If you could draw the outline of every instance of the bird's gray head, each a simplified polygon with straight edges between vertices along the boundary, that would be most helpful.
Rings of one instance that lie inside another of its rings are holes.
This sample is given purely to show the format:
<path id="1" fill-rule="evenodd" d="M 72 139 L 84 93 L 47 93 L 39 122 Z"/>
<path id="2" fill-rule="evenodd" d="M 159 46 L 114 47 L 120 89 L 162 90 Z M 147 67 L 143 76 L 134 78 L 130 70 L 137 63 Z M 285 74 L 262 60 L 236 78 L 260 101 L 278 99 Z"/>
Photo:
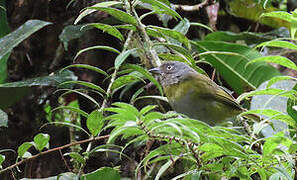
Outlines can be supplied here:
<path id="1" fill-rule="evenodd" d="M 158 77 L 162 86 L 165 86 L 174 84 L 178 83 L 182 80 L 188 77 L 188 75 L 194 72 L 195 73 L 197 72 L 185 63 L 177 61 L 166 61 L 168 62 L 164 62 L 161 66 L 148 70 L 152 73 L 158 75 Z"/>

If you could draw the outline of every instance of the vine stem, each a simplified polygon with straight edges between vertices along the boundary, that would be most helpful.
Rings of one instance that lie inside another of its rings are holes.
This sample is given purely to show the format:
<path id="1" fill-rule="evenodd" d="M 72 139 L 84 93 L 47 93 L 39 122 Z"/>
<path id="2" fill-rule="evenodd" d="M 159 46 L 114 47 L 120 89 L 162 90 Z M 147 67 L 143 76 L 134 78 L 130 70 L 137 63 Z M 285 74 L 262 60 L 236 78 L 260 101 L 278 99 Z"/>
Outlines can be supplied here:
<path id="1" fill-rule="evenodd" d="M 86 139 L 79 141 L 73 142 L 62 146 L 47 150 L 48 151 L 41 152 L 31 157 L 18 162 L 10 166 L 5 168 L 5 169 L 0 170 L 0 174 L 4 172 L 20 165 L 30 160 L 37 158 L 42 155 L 50 153 L 55 151 L 59 151 L 66 148 L 76 145 L 85 143 L 89 142 L 96 141 L 108 138 L 110 136 L 108 135 L 104 135 L 106 136 L 101 136 L 93 138 Z"/>

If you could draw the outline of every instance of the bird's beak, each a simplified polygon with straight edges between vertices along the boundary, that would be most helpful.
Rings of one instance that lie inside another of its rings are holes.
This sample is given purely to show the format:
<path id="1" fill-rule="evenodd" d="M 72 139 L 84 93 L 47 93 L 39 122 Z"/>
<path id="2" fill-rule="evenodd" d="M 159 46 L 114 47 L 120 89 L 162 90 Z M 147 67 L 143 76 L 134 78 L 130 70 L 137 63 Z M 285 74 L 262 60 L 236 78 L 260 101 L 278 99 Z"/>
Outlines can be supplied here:
<path id="1" fill-rule="evenodd" d="M 160 75 L 161 73 L 161 71 L 159 67 L 157 67 L 150 69 L 149 72 L 156 75 Z"/>

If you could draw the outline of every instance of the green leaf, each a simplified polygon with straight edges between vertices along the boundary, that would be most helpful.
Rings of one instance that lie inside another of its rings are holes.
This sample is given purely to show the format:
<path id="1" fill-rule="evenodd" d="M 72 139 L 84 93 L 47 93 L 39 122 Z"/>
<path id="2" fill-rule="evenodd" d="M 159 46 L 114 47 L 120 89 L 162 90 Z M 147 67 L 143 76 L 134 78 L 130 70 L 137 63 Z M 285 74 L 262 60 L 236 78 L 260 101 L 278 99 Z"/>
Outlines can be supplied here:
<path id="1" fill-rule="evenodd" d="M 115 180 L 119 180 L 121 179 L 120 175 L 118 171 L 112 168 L 108 167 L 104 167 L 99 169 L 98 169 L 90 173 L 85 174 L 80 177 L 81 180 L 96 180 L 101 179 Z"/>
<path id="2" fill-rule="evenodd" d="M 7 65 L 8 59 L 10 55 L 10 53 L 7 54 L 0 59 L 0 84 L 4 83 L 6 81 L 7 77 Z"/>
<path id="3" fill-rule="evenodd" d="M 270 41 L 264 42 L 256 46 L 256 48 L 263 47 L 273 47 L 286 48 L 294 50 L 297 50 L 297 46 L 294 44 L 290 42 L 286 41 L 283 41 L 274 40 Z"/>
<path id="4" fill-rule="evenodd" d="M 57 86 L 61 83 L 71 80 L 77 80 L 77 75 L 76 77 L 72 71 L 66 70 L 68 71 L 58 72 L 52 75 L 40 77 L 29 79 L 22 81 L 0 84 L 0 95 L 1 99 L 0 104 L 0 108 L 4 109 L 12 105 L 18 101 L 23 97 L 29 93 L 32 87 L 39 86 Z"/>
<path id="5" fill-rule="evenodd" d="M 8 23 L 7 17 L 7 13 L 5 7 L 5 0 L 1 0 L 0 5 L 0 38 L 1 38 L 10 32 L 10 29 Z M 7 53 L 6 55 L 1 58 L 0 59 L 0 84 L 5 82 L 5 81 L 7 77 L 7 62 L 10 55 L 10 53 Z"/>
<path id="6" fill-rule="evenodd" d="M 165 53 L 162 53 L 158 54 L 159 57 L 160 58 L 164 61 L 178 61 L 183 62 L 187 61 L 186 58 L 180 55 L 174 54 Z"/>
<path id="7" fill-rule="evenodd" d="M 76 80 L 78 81 L 67 81 L 60 84 L 59 86 L 63 86 L 67 84 L 77 84 L 85 86 L 95 90 L 101 93 L 106 94 L 105 90 L 101 88 L 101 87 L 89 82 L 84 81 L 80 81 Z"/>
<path id="8" fill-rule="evenodd" d="M 78 90 L 64 89 L 60 89 L 55 92 L 60 91 L 65 91 L 65 90 L 67 91 L 60 96 L 63 96 L 70 93 L 76 93 L 86 98 L 91 102 L 92 102 L 98 107 L 100 106 L 98 102 L 93 98 L 85 93 L 81 92 Z"/>
<path id="9" fill-rule="evenodd" d="M 43 125 L 40 129 L 47 125 L 51 124 L 55 124 L 56 126 L 56 124 L 65 126 L 69 127 L 76 128 L 84 132 L 84 134 L 85 132 L 87 136 L 91 136 L 86 130 L 81 127 L 82 126 L 77 125 L 67 122 L 49 122 L 51 123 L 47 123 Z M 66 107 L 68 107 L 67 105 Z"/>
<path id="10" fill-rule="evenodd" d="M 72 71 L 67 70 L 67 71 L 58 72 L 52 75 L 40 77 L 29 79 L 22 81 L 0 84 L 0 89 L 5 88 L 12 88 L 25 87 L 44 86 L 57 86 L 66 81 L 72 80 L 76 80 L 77 78 Z"/>
<path id="11" fill-rule="evenodd" d="M 141 109 L 140 114 L 144 115 L 151 111 L 152 110 L 158 107 L 159 106 L 153 105 L 147 105 L 149 106 L 145 106 L 145 107 Z"/>
<path id="12" fill-rule="evenodd" d="M 103 115 L 102 111 L 96 110 L 94 110 L 89 116 L 87 120 L 87 126 L 89 130 L 92 134 L 93 136 L 97 136 L 101 130 L 104 124 Z"/>
<path id="13" fill-rule="evenodd" d="M 295 96 L 296 96 L 297 92 L 294 90 L 287 91 L 285 90 L 274 88 L 267 88 L 269 89 L 264 89 L 252 91 L 247 93 L 245 93 L 239 96 L 237 99 L 239 102 L 246 98 L 257 95 L 273 95 L 287 97 L 291 99 L 297 99 Z"/>
<path id="14" fill-rule="evenodd" d="M 285 21 L 291 22 L 291 21 L 293 17 L 292 18 L 292 14 L 289 13 L 284 11 L 273 11 L 275 12 L 263 13 L 262 13 L 260 17 L 272 17 L 284 20 Z"/>
<path id="15" fill-rule="evenodd" d="M 0 7 L 1 12 L 2 11 L 6 11 L 5 7 L 1 6 Z"/>
<path id="16" fill-rule="evenodd" d="M 266 88 L 269 88 L 274 84 L 280 81 L 287 80 L 292 80 L 297 81 L 297 78 L 296 78 L 289 76 L 278 76 L 271 78 L 268 82 L 266 86 Z"/>
<path id="17" fill-rule="evenodd" d="M 159 180 L 163 174 L 167 171 L 168 171 L 168 168 L 172 167 L 175 162 L 182 157 L 178 156 L 177 156 L 172 158 L 171 158 L 168 160 L 167 161 L 165 164 L 160 167 L 157 174 L 155 178 L 155 180 Z"/>
<path id="18" fill-rule="evenodd" d="M 136 52 L 137 48 L 133 48 L 135 49 L 130 49 L 126 51 L 122 52 L 121 51 L 121 55 L 120 53 L 115 60 L 115 64 L 114 65 L 115 69 L 119 69 L 122 64 L 127 58 L 129 55 Z"/>
<path id="19" fill-rule="evenodd" d="M 172 29 L 183 34 L 184 35 L 186 35 L 189 29 L 191 24 L 187 18 L 185 18 L 177 24 L 177 25 Z"/>
<path id="20" fill-rule="evenodd" d="M 28 150 L 28 149 L 34 145 L 34 143 L 32 142 L 25 142 L 20 146 L 18 148 L 18 156 L 22 158 Z"/>
<path id="21" fill-rule="evenodd" d="M 282 56 L 266 56 L 264 57 L 260 57 L 252 60 L 247 63 L 246 65 L 247 69 L 249 65 L 256 62 L 268 62 L 278 64 L 283 66 L 289 68 L 296 70 L 297 70 L 297 68 L 296 64 L 287 58 L 286 58 Z"/>
<path id="22" fill-rule="evenodd" d="M 101 2 L 96 4 L 90 7 L 108 7 L 119 4 L 123 4 L 121 2 L 117 1 L 108 1 L 104 2 Z M 89 9 L 85 8 L 79 15 L 76 19 L 74 23 L 75 24 L 76 24 L 84 17 L 96 11 L 97 10 L 91 9 Z"/>
<path id="23" fill-rule="evenodd" d="M 263 168 L 259 167 L 258 169 L 257 167 L 257 171 L 261 179 L 262 180 L 266 180 L 267 179 L 266 172 Z"/>
<path id="24" fill-rule="evenodd" d="M 109 14 L 110 15 L 117 19 L 121 21 L 132 25 L 137 26 L 137 21 L 134 17 L 127 13 L 123 11 L 116 9 L 112 8 L 98 7 L 89 7 L 86 9 L 93 9 L 102 11 Z"/>
<path id="25" fill-rule="evenodd" d="M 148 27 L 158 31 L 159 32 L 163 35 L 167 36 L 183 44 L 189 49 L 190 49 L 190 43 L 187 37 L 182 33 L 175 30 L 173 30 L 166 28 L 155 26 L 150 26 Z M 174 44 L 178 44 L 177 43 L 171 40 L 168 40 L 174 43 Z"/>
<path id="26" fill-rule="evenodd" d="M 83 165 L 85 165 L 86 161 L 83 156 L 82 157 L 79 153 L 75 152 L 71 152 L 69 153 L 65 153 L 64 156 L 67 156 L 68 155 L 77 162 Z"/>
<path id="27" fill-rule="evenodd" d="M 5 112 L 0 109 L 0 127 L 8 127 L 8 116 Z"/>
<path id="28" fill-rule="evenodd" d="M 125 123 L 125 125 L 120 128 L 116 129 L 113 130 L 110 134 L 110 136 L 107 142 L 108 143 L 114 143 L 115 140 L 121 135 L 122 135 L 126 138 L 133 136 L 143 135 L 144 134 L 143 130 L 142 130 L 137 127 L 136 126 L 136 122 L 133 121 L 133 122 L 130 121 L 129 123 L 129 121 Z"/>
<path id="29" fill-rule="evenodd" d="M 77 113 L 87 118 L 88 117 L 88 113 L 87 113 L 84 111 L 78 108 L 70 106 L 60 106 L 58 107 L 53 109 L 51 112 L 53 112 L 60 109 L 66 109 Z"/>
<path id="30" fill-rule="evenodd" d="M 1 154 L 0 155 L 0 167 L 3 167 L 1 165 L 4 161 L 5 160 L 5 156 Z"/>
<path id="31" fill-rule="evenodd" d="M 116 52 L 114 53 L 120 54 L 120 53 L 117 49 L 107 46 L 94 46 L 90 47 L 83 49 L 78 52 L 74 58 L 75 59 L 81 54 L 87 51 L 97 49 L 101 49 L 106 50 L 112 52 Z"/>
<path id="32" fill-rule="evenodd" d="M 34 142 L 35 146 L 37 149 L 37 150 L 41 151 L 45 148 L 49 148 L 49 144 L 50 136 L 47 134 L 40 133 L 34 137 Z"/>
<path id="33" fill-rule="evenodd" d="M 288 115 L 284 114 L 281 112 L 271 109 L 261 109 L 257 110 L 250 110 L 241 114 L 240 115 L 240 116 L 248 114 L 257 114 L 266 116 L 272 119 L 274 119 L 282 121 L 293 127 L 297 127 L 297 122 Z"/>
<path id="34" fill-rule="evenodd" d="M 0 45 L 1 43 L 0 50 L 0 59 L 2 59 L 2 57 L 8 53 L 21 42 L 31 35 L 32 34 L 45 26 L 51 24 L 51 23 L 43 21 L 37 20 L 30 20 L 28 21 L 19 27 L 19 28 L 0 39 Z"/>
<path id="35" fill-rule="evenodd" d="M 163 95 L 163 91 L 161 85 L 159 83 L 147 70 L 140 66 L 133 64 L 126 64 L 125 63 L 124 68 L 127 68 L 132 69 L 140 73 L 145 77 L 151 81 L 154 85 L 156 85 L 161 94 L 162 95 Z"/>
<path id="36" fill-rule="evenodd" d="M 297 100 L 295 99 L 296 100 L 290 99 L 288 99 L 287 104 L 287 112 L 291 118 L 292 117 L 294 120 L 296 124 L 297 122 Z M 293 88 L 293 90 L 297 91 L 297 83 Z"/>
<path id="37" fill-rule="evenodd" d="M 287 169 L 285 167 L 284 168 L 282 164 L 280 167 L 272 167 L 275 169 L 279 172 L 281 173 L 282 177 L 287 179 L 288 180 L 293 180 L 293 179 L 290 174 L 289 174 Z M 280 179 L 282 179 L 281 177 Z"/>
<path id="38" fill-rule="evenodd" d="M 255 50 L 251 48 L 246 46 L 233 43 L 229 43 L 217 41 L 197 41 L 193 43 L 199 53 L 202 53 L 211 51 L 215 51 L 230 52 L 240 54 L 246 58 L 238 56 L 233 56 L 222 54 L 206 54 L 201 56 L 204 60 L 212 65 L 223 77 L 232 88 L 239 94 L 243 93 L 246 88 L 254 89 L 262 83 L 267 80 L 277 75 L 281 75 L 278 70 L 264 62 L 259 62 L 250 66 L 246 68 L 246 64 L 252 60 L 261 57 L 261 54 Z"/>
<path id="39" fill-rule="evenodd" d="M 122 41 L 124 40 L 124 38 L 120 31 L 114 27 L 110 25 L 106 24 L 98 23 L 91 23 L 93 24 L 88 24 L 83 26 L 82 28 L 83 30 L 86 26 L 87 27 L 91 26 L 101 30 L 104 32 L 106 32 L 111 35 L 117 38 Z"/>
<path id="40" fill-rule="evenodd" d="M 203 28 L 207 29 L 212 32 L 214 31 L 208 26 L 201 23 L 193 22 L 191 22 L 190 25 L 193 26 L 199 26 Z"/>
<path id="41" fill-rule="evenodd" d="M 66 67 L 59 71 L 64 71 L 66 69 L 74 67 L 83 68 L 91 70 L 104 75 L 107 76 L 109 75 L 104 71 L 101 69 L 97 67 L 85 64 L 72 64 L 74 65 L 70 65 Z"/>
<path id="42" fill-rule="evenodd" d="M 182 17 L 176 12 L 169 7 L 165 4 L 164 3 L 157 0 L 139 0 L 142 1 L 144 3 L 148 3 L 152 5 L 153 7 L 157 7 L 165 11 L 163 13 L 169 14 L 170 15 L 174 17 L 174 18 L 176 17 L 180 19 L 181 21 L 182 19 Z"/>
<path id="43" fill-rule="evenodd" d="M 126 85 L 130 83 L 136 82 L 139 81 L 144 81 L 141 78 L 135 75 L 129 74 L 131 75 L 127 75 L 121 76 L 116 79 L 115 80 L 112 85 L 111 89 L 113 90 L 113 93 L 120 88 L 121 88 Z"/>
<path id="44" fill-rule="evenodd" d="M 190 64 L 195 64 L 195 61 L 192 56 L 190 52 L 186 49 L 181 46 L 173 44 L 167 43 L 155 43 L 154 46 L 166 46 L 166 47 L 171 49 L 179 53 L 185 57 Z"/>
<path id="45" fill-rule="evenodd" d="M 278 149 L 279 145 L 283 145 L 288 147 L 292 144 L 292 140 L 284 136 L 284 132 L 280 132 L 271 137 L 267 138 L 263 146 L 263 156 L 266 156 L 268 159 L 270 155 L 274 153 L 273 152 L 277 147 Z"/>
<path id="46" fill-rule="evenodd" d="M 295 143 L 293 144 L 291 144 L 288 151 L 290 154 L 296 153 L 297 149 L 297 144 Z"/>

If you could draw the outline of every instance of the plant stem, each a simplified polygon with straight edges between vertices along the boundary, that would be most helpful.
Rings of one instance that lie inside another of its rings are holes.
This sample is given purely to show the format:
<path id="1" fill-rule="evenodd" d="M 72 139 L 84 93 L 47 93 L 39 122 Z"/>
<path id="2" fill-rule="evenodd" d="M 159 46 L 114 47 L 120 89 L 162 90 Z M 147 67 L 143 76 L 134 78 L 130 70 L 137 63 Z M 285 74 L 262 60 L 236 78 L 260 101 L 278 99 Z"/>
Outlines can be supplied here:
<path id="1" fill-rule="evenodd" d="M 110 136 L 108 135 L 104 135 L 106 136 L 101 136 L 93 138 L 91 138 L 83 140 L 70 143 L 62 146 L 47 150 L 48 151 L 41 152 L 31 157 L 18 162 L 4 169 L 0 170 L 0 174 L 6 171 L 16 167 L 26 162 L 39 157 L 39 156 L 50 153 L 52 152 L 61 150 L 72 146 L 89 142 L 96 141 L 108 138 Z"/>

